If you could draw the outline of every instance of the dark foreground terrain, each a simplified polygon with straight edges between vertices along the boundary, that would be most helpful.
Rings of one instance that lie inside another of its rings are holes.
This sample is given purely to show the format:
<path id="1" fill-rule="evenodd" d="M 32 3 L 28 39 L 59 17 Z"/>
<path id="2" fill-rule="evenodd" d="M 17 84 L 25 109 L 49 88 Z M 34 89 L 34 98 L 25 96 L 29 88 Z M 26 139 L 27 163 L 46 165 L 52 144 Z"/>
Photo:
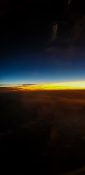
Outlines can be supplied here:
<path id="1" fill-rule="evenodd" d="M 18 172 L 24 174 L 44 174 L 53 175 L 57 174 L 74 175 L 85 175 L 85 91 L 72 91 L 74 90 L 68 91 L 34 91 L 24 92 L 8 90 L 8 89 L 4 90 L 0 89 L 0 160 L 1 158 L 0 169 L 4 172 Z"/>

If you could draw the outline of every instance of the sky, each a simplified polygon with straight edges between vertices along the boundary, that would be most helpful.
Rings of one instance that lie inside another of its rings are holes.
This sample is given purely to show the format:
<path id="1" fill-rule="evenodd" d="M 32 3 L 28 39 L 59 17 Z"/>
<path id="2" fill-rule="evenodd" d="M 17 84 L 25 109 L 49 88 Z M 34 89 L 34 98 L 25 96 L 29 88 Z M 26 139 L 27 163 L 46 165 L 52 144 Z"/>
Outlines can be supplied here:
<path id="1" fill-rule="evenodd" d="M 36 3 L 24 1 L 20 3 L 19 2 L 15 3 L 8 3 L 4 0 L 4 4 L 1 0 L 0 11 L 0 21 L 1 25 L 0 34 L 0 77 L 0 84 L 24 84 L 48 82 L 56 82 L 85 80 L 85 50 L 84 52 L 85 44 L 85 17 L 84 10 L 83 1 L 74 1 L 76 2 L 65 0 L 62 4 L 59 0 L 56 4 L 52 3 L 36 2 Z"/>
<path id="2" fill-rule="evenodd" d="M 85 62 L 83 57 L 81 60 L 81 57 L 77 55 L 73 55 L 71 58 L 67 58 L 63 55 L 59 54 L 55 55 L 50 55 L 46 53 L 37 53 L 31 54 L 31 53 L 29 54 L 17 55 L 11 58 L 11 57 L 5 60 L 5 58 L 2 62 L 2 64 L 0 64 L 0 80 L 2 84 L 5 83 L 30 83 L 49 82 L 54 82 L 65 81 L 80 80 L 84 80 L 85 74 Z"/>

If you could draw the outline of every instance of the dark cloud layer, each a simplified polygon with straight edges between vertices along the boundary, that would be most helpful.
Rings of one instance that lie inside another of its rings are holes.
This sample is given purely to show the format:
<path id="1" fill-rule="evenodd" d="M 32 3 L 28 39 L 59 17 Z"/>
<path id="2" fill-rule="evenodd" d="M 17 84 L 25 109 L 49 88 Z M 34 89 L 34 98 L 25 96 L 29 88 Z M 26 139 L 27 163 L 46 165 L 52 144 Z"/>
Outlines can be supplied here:
<path id="1" fill-rule="evenodd" d="M 81 168 L 81 166 L 85 165 L 85 91 L 42 91 L 22 92 L 24 93 L 18 92 L 14 92 L 9 89 L 5 88 L 5 92 L 4 90 L 3 94 L 0 88 L 0 156 L 4 157 L 4 162 L 0 163 L 9 168 L 7 169 L 3 169 L 3 173 L 6 170 L 6 172 L 12 171 L 14 170 L 20 172 L 24 172 L 29 173 L 29 171 L 39 174 L 51 174 L 49 175 L 58 174 L 63 174 L 67 172 L 72 174 L 85 172 L 85 167 Z M 10 164 L 12 168 L 11 171 Z"/>

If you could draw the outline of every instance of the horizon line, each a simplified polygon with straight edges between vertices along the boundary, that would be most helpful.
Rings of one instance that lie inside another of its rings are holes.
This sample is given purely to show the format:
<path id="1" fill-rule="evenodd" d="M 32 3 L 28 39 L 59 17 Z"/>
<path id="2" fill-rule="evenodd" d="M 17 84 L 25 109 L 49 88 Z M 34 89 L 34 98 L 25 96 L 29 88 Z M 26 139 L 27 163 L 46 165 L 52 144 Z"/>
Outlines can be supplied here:
<path id="1" fill-rule="evenodd" d="M 0 87 L 5 88 L 5 87 L 12 88 L 17 88 L 19 90 L 58 90 L 73 89 L 85 89 L 85 79 L 84 81 L 80 80 L 82 81 L 70 81 L 56 82 L 39 83 L 35 84 L 30 83 L 26 84 L 28 83 L 24 84 L 26 83 L 22 84 L 0 84 Z"/>

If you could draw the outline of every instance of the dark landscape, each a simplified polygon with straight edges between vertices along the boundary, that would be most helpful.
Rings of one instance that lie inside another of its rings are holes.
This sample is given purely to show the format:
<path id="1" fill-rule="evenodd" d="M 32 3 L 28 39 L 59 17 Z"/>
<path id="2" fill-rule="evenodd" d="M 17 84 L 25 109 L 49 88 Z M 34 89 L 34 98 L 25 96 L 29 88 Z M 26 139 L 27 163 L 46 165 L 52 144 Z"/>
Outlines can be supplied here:
<path id="1" fill-rule="evenodd" d="M 32 174 L 36 173 L 37 174 L 68 174 L 66 175 L 73 174 L 85 174 L 85 90 L 64 90 L 58 91 L 60 90 L 52 91 L 20 91 L 9 88 L 0 88 L 0 152 L 1 166 L 3 171 L 10 172 L 15 172 Z"/>

